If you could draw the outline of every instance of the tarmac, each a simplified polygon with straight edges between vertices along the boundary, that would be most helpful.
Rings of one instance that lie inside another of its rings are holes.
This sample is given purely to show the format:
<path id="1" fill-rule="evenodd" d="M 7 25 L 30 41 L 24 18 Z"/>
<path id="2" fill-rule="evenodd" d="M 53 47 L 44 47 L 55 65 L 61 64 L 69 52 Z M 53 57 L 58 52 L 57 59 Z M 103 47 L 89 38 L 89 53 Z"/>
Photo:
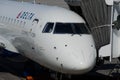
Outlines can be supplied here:
<path id="1" fill-rule="evenodd" d="M 25 78 L 19 77 L 14 75 L 10 73 L 4 72 L 0 72 L 0 80 L 27 80 Z"/>
<path id="2" fill-rule="evenodd" d="M 65 75 L 64 74 L 60 80 L 120 80 L 120 63 L 118 59 L 113 59 L 111 63 L 109 61 L 105 61 L 105 63 L 99 66 L 97 66 L 91 71 L 83 75 L 73 75 L 69 77 L 65 77 L 67 76 Z M 0 80 L 26 80 L 24 74 L 24 69 L 26 62 L 27 61 L 31 61 L 31 60 L 28 59 L 20 55 L 21 56 L 12 57 L 0 56 Z M 36 76 L 35 74 L 34 77 L 35 75 L 35 80 L 56 80 L 54 79 L 58 80 L 55 77 L 51 76 L 48 75 L 51 73 L 47 72 L 49 73 L 43 72 L 41 73 L 40 71 L 40 74 L 38 69 L 37 72 Z M 32 61 L 31 64 L 36 64 L 36 63 Z M 34 71 L 32 72 L 34 73 L 36 70 Z"/>

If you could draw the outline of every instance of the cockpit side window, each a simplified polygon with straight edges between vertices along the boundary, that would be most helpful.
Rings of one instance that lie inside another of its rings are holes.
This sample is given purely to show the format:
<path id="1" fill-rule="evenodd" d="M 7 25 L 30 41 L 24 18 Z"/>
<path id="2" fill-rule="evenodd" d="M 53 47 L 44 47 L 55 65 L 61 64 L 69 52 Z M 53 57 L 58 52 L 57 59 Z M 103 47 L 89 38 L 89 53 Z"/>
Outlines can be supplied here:
<path id="1" fill-rule="evenodd" d="M 45 33 L 51 33 L 53 30 L 54 23 L 47 23 L 44 28 L 42 32 Z"/>

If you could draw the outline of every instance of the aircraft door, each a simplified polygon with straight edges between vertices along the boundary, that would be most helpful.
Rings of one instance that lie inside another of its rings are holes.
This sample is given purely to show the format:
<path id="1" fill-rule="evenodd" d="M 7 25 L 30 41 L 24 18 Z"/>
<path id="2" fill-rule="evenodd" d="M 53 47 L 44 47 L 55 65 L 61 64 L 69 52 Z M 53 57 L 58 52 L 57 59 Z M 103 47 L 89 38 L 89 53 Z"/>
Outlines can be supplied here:
<path id="1" fill-rule="evenodd" d="M 35 31 L 36 31 L 39 20 L 40 19 L 37 19 L 35 18 L 32 23 L 32 27 L 30 29 L 31 37 L 35 37 L 36 36 Z"/>

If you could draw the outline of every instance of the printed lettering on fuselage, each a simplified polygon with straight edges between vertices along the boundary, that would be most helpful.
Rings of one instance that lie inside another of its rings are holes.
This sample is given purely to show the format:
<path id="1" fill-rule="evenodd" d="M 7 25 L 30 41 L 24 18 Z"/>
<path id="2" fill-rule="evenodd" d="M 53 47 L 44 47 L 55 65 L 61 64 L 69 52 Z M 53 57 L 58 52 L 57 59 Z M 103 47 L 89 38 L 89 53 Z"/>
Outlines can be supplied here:
<path id="1" fill-rule="evenodd" d="M 20 19 L 24 19 L 31 20 L 35 14 L 33 13 L 22 11 L 17 15 L 16 19 L 17 18 Z"/>

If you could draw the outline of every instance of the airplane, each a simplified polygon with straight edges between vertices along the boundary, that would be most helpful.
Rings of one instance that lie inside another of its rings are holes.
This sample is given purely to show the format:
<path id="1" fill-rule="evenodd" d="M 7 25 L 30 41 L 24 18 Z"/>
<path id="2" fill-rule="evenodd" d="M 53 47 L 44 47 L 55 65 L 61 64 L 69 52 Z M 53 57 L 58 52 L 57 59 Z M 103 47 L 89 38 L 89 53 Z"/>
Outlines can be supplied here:
<path id="1" fill-rule="evenodd" d="M 92 70 L 96 63 L 96 50 L 94 42 L 92 35 L 87 27 L 85 22 L 83 18 L 74 12 L 71 11 L 66 9 L 55 6 L 51 6 L 39 4 L 34 4 L 25 2 L 21 2 L 6 0 L 0 0 L 0 48 L 8 52 L 4 54 L 10 53 L 19 54 L 20 54 L 30 59 L 47 68 L 54 71 L 60 72 L 66 74 L 83 74 Z"/>

